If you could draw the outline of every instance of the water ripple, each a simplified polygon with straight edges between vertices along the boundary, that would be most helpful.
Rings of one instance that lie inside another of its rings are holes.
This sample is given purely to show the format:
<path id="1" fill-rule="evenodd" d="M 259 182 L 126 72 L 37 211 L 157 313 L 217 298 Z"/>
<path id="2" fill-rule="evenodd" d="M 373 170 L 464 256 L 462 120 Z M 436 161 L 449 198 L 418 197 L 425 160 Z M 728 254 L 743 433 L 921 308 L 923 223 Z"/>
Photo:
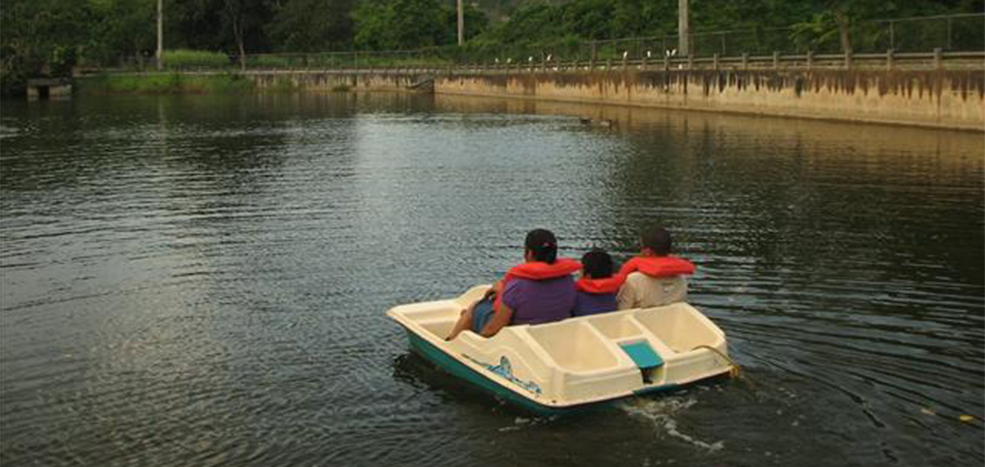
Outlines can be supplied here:
<path id="1" fill-rule="evenodd" d="M 5 103 L 0 126 L 0 289 L 0 464 L 87 465 L 433 465 L 765 464 L 858 465 L 981 465 L 985 326 L 983 166 L 980 137 L 963 133 L 549 103 L 396 95 L 324 95 L 81 98 L 70 102 Z M 700 266 L 691 281 L 691 300 L 723 328 L 746 375 L 655 398 L 634 398 L 583 416 L 534 418 L 443 373 L 409 351 L 401 331 L 381 313 L 395 304 L 444 298 L 497 278 L 522 258 L 521 241 L 531 227 L 548 227 L 559 235 L 563 255 L 576 258 L 593 247 L 607 248 L 622 262 L 637 252 L 639 228 L 658 221 L 671 227 L 676 250 Z M 580 124 L 578 116 L 618 121 L 610 130 Z"/>

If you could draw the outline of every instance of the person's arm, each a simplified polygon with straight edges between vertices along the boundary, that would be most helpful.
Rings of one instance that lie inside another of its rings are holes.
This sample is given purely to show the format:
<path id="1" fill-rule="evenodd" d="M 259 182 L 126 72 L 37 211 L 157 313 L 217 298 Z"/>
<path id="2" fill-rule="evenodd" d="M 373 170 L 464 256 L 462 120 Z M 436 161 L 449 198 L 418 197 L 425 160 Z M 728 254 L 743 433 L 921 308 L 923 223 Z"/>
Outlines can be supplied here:
<path id="1" fill-rule="evenodd" d="M 502 292 L 502 282 L 503 281 L 499 280 L 495 282 L 490 288 L 486 290 L 482 298 L 479 299 L 476 303 L 493 297 Z"/>
<path id="2" fill-rule="evenodd" d="M 509 324 L 514 313 L 512 309 L 504 303 L 500 303 L 500 306 L 494 310 L 494 314 L 492 318 L 481 331 L 481 336 L 486 337 L 491 337 L 498 333 L 501 329 Z"/>

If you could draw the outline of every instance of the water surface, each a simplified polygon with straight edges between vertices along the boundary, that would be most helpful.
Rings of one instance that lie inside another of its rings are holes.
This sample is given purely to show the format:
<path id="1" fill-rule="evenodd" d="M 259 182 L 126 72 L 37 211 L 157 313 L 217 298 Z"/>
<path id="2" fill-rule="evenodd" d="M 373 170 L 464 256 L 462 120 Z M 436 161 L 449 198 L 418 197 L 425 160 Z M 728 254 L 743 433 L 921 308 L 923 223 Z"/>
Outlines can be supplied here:
<path id="1" fill-rule="evenodd" d="M 985 254 L 982 134 L 908 128 L 521 101 L 376 94 L 108 97 L 29 103 L 3 102 L 0 139 L 0 465 L 982 465 L 985 408 Z M 522 236 L 531 228 L 548 227 L 558 234 L 564 254 L 575 257 L 595 246 L 624 259 L 634 253 L 639 228 L 656 221 L 671 227 L 678 252 L 698 263 L 690 300 L 723 328 L 745 376 L 662 395 L 633 398 L 582 416 L 542 418 L 519 411 L 439 371 L 408 350 L 406 338 L 383 311 L 397 304 L 448 297 L 493 279 L 521 259 Z M 612 120 L 612 127 L 582 124 L 578 116 Z"/>

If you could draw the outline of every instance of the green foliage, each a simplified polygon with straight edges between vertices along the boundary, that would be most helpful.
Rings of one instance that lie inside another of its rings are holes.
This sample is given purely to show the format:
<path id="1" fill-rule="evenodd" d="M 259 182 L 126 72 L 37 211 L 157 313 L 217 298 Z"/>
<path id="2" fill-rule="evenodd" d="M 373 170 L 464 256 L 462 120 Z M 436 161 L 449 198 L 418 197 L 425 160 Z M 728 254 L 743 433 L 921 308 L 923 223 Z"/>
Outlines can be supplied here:
<path id="1" fill-rule="evenodd" d="M 470 4 L 465 4 L 463 13 L 465 26 L 464 31 L 464 39 L 468 41 L 478 36 L 489 28 L 489 19 L 483 12 Z M 440 42 L 441 45 L 450 45 L 457 44 L 457 9 L 444 7 L 442 10 L 444 17 L 442 22 L 444 34 Z"/>
<path id="2" fill-rule="evenodd" d="M 94 0 L 89 2 L 92 16 L 97 19 L 91 26 L 90 33 L 86 41 L 85 57 L 90 63 L 100 65 L 116 64 L 121 58 L 137 56 L 149 57 L 153 56 L 156 48 L 156 0 Z"/>
<path id="3" fill-rule="evenodd" d="M 816 7 L 810 15 L 804 15 L 808 20 L 799 22 L 795 20 L 790 37 L 800 50 L 808 49 L 818 52 L 843 52 L 846 48 L 856 51 L 877 50 L 884 50 L 890 46 L 888 39 L 888 23 L 872 23 L 873 19 L 881 19 L 935 15 L 960 12 L 948 6 L 948 2 L 860 2 L 849 0 L 818 0 L 812 3 Z M 947 41 L 938 39 L 935 46 L 931 40 L 924 48 L 929 50 L 936 46 L 943 46 Z M 902 24 L 903 29 L 914 28 L 914 24 Z M 973 11 L 974 6 L 967 4 L 965 12 Z"/>
<path id="4" fill-rule="evenodd" d="M 444 31 L 446 15 L 442 11 L 441 3 L 437 0 L 363 0 L 357 6 L 352 14 L 356 29 L 354 40 L 356 46 L 363 49 L 386 50 L 413 49 L 440 45 L 445 37 Z"/>
<path id="5" fill-rule="evenodd" d="M 344 49 L 350 45 L 353 32 L 353 21 L 349 14 L 353 5 L 353 0 L 292 0 L 283 4 L 274 5 L 274 20 L 268 25 L 266 30 L 276 50 L 294 52 L 309 52 Z"/>
<path id="6" fill-rule="evenodd" d="M 66 0 L 6 0 L 0 10 L 0 90 L 5 95 L 24 92 L 27 78 L 40 75 L 67 76 L 75 62 L 78 47 L 86 42 L 78 39 L 85 37 L 86 27 L 93 19 L 85 5 Z"/>
<path id="7" fill-rule="evenodd" d="M 197 50 L 179 49 L 174 50 L 164 50 L 163 62 L 166 68 L 170 69 L 183 70 L 199 68 L 207 68 L 211 69 L 220 68 L 229 68 L 232 64 L 228 56 L 221 53 Z"/>
<path id="8" fill-rule="evenodd" d="M 217 75 L 190 75 L 171 72 L 167 73 L 130 74 L 102 75 L 79 80 L 79 92 L 93 94 L 165 94 L 188 93 L 240 93 L 252 90 L 254 86 L 252 81 L 240 75 L 230 73 Z"/>
<path id="9" fill-rule="evenodd" d="M 247 67 L 252 68 L 281 69 L 300 67 L 294 60 L 287 56 L 281 56 L 264 54 L 266 55 L 255 55 L 247 56 Z"/>
<path id="10" fill-rule="evenodd" d="M 165 48 L 183 48 L 199 50 L 223 50 L 232 51 L 236 48 L 230 43 L 228 34 L 223 28 L 217 28 L 223 21 L 222 16 L 223 0 L 171 0 L 166 2 L 165 15 Z"/>
<path id="11" fill-rule="evenodd" d="M 587 58 L 593 49 L 585 40 L 609 40 L 617 38 L 651 36 L 657 39 L 599 43 L 595 49 L 597 59 L 619 57 L 624 50 L 639 54 L 674 44 L 677 28 L 677 0 L 466 0 L 466 46 L 457 48 L 455 1 L 447 0 L 165 0 L 165 62 L 171 69 L 235 67 L 228 57 L 246 54 L 248 65 L 269 68 L 324 67 L 355 64 L 355 55 L 261 55 L 271 52 L 322 52 L 348 50 L 427 50 L 411 55 L 358 56 L 360 66 L 398 66 L 498 59 L 524 60 L 552 56 Z M 857 52 L 883 51 L 892 46 L 900 51 L 928 51 L 937 46 L 952 50 L 982 50 L 985 46 L 985 29 L 981 17 L 951 21 L 899 22 L 890 38 L 887 23 L 874 23 L 875 19 L 944 14 L 983 12 L 982 0 L 870 1 L 844 0 L 692 0 L 691 9 L 692 51 L 697 55 L 750 53 L 789 52 L 839 52 L 848 46 Z M 23 90 L 27 78 L 41 75 L 66 76 L 78 62 L 86 66 L 116 66 L 136 56 L 144 63 L 156 50 L 156 0 L 4 0 L 0 15 L 0 90 L 5 95 Z M 710 36 L 707 31 L 742 31 Z M 502 21 L 491 25 L 487 13 Z"/>
<path id="12" fill-rule="evenodd" d="M 509 21 L 498 25 L 490 30 L 486 38 L 488 42 L 497 42 L 507 44 L 512 44 L 520 42 L 534 42 L 546 39 L 559 37 L 567 34 L 567 25 L 563 18 L 563 11 L 558 7 L 545 4 L 531 4 L 520 8 L 512 14 Z"/>
<path id="13" fill-rule="evenodd" d="M 71 76 L 73 67 L 76 63 L 76 48 L 73 46 L 58 45 L 53 48 L 48 60 L 49 74 L 53 76 L 60 76 L 62 77 Z"/>
<path id="14" fill-rule="evenodd" d="M 263 33 L 263 25 L 270 16 L 271 1 L 267 0 L 223 0 L 220 19 L 222 19 L 220 33 L 228 40 L 224 42 L 233 46 L 232 50 L 239 55 L 244 55 L 246 51 L 267 50 L 266 37 Z"/>

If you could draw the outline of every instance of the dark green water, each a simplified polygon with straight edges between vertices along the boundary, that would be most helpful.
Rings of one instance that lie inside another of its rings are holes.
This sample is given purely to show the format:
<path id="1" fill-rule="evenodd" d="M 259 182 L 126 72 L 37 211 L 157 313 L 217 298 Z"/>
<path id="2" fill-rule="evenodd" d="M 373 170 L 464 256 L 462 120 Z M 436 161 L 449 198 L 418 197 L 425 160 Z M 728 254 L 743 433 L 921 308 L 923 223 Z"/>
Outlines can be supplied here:
<path id="1" fill-rule="evenodd" d="M 3 102 L 0 130 L 0 457 L 1 465 L 831 465 L 982 465 L 985 406 L 985 251 L 983 134 L 619 108 L 422 96 L 337 94 L 233 97 L 104 97 L 36 103 Z M 383 313 L 393 305 L 455 296 L 474 284 L 488 282 L 520 259 L 523 234 L 534 226 L 553 229 L 570 257 L 597 245 L 625 258 L 634 251 L 637 228 L 661 221 L 675 233 L 679 252 L 699 264 L 690 299 L 723 329 L 746 378 L 713 382 L 670 394 L 626 400 L 597 411 L 571 417 L 537 418 L 503 404 L 432 367 L 408 351 L 406 337 Z M 578 114 L 615 120 L 611 129 L 581 124 Z"/>

